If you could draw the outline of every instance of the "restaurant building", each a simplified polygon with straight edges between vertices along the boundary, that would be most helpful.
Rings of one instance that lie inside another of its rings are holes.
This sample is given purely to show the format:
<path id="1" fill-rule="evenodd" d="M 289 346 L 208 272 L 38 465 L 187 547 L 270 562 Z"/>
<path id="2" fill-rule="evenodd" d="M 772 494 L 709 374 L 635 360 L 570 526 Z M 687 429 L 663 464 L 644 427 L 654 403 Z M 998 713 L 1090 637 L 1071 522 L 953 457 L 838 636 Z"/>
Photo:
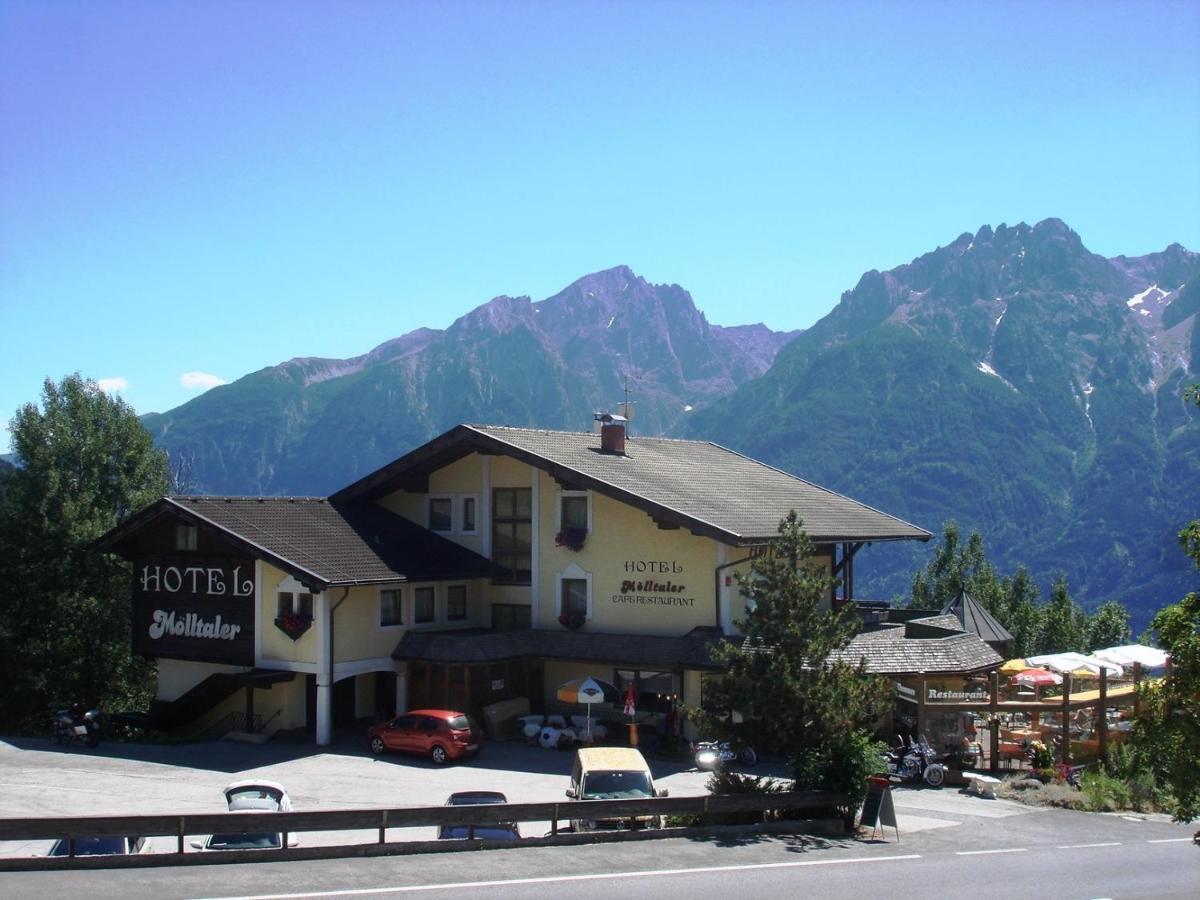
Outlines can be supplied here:
<path id="1" fill-rule="evenodd" d="M 734 623 L 746 609 L 733 577 L 776 535 L 780 521 L 794 508 L 816 548 L 816 559 L 835 580 L 831 605 L 854 598 L 854 557 L 875 541 L 929 540 L 930 532 L 713 443 L 628 436 L 621 417 L 598 414 L 594 432 L 567 432 L 462 424 L 326 498 L 166 496 L 104 536 L 100 545 L 132 563 L 134 648 L 158 661 L 158 696 L 141 724 L 193 734 L 309 728 L 324 745 L 338 726 L 426 705 L 477 711 L 501 700 L 527 697 L 534 711 L 547 709 L 559 684 L 589 673 L 635 689 L 640 716 L 661 716 L 675 703 L 700 705 L 703 674 L 718 671 L 709 651 L 716 641 L 737 638 Z"/>

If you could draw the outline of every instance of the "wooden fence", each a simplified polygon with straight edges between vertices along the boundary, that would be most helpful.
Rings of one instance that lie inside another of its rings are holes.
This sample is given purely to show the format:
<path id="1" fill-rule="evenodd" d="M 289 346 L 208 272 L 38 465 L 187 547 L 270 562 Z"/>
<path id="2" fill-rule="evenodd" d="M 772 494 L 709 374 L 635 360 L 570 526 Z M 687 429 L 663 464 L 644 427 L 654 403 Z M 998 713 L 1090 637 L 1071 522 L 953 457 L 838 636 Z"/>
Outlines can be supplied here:
<path id="1" fill-rule="evenodd" d="M 487 841 L 388 842 L 388 829 L 448 825 L 492 825 L 505 822 L 551 822 L 551 832 L 543 838 L 522 838 L 518 844 L 578 843 L 604 839 L 602 832 L 571 834 L 559 828 L 562 821 L 637 816 L 699 816 L 734 812 L 773 811 L 808 814 L 797 818 L 841 818 L 837 810 L 849 804 L 846 796 L 825 792 L 805 791 L 765 794 L 534 803 L 284 812 L 34 818 L 0 818 L 0 840 L 15 841 L 62 839 L 72 842 L 79 838 L 117 835 L 175 837 L 176 851 L 128 856 L 91 856 L 0 858 L 0 870 L 78 867 L 113 867 L 191 863 L 219 863 L 374 855 L 496 845 Z M 186 853 L 184 843 L 188 835 L 277 832 L 283 836 L 279 849 Z M 310 831 L 341 831 L 373 830 L 378 833 L 376 842 L 315 847 L 288 847 L 288 835 Z M 650 829 L 637 832 L 639 838 L 680 835 L 680 829 Z"/>

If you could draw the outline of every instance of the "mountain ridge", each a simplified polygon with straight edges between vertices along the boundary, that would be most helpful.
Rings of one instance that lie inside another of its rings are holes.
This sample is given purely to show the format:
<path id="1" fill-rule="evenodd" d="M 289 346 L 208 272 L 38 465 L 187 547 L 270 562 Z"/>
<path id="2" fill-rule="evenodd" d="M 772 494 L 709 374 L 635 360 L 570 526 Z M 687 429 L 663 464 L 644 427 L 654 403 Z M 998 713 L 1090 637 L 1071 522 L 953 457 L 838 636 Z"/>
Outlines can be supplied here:
<path id="1" fill-rule="evenodd" d="M 197 489 L 231 492 L 312 494 L 332 490 L 461 421 L 584 427 L 596 408 L 611 408 L 631 386 L 638 414 L 635 427 L 657 434 L 672 430 L 691 409 L 699 409 L 766 369 L 779 348 L 799 332 L 776 332 L 760 324 L 726 327 L 711 325 L 679 285 L 652 285 L 623 265 L 584 276 L 545 300 L 499 295 L 460 316 L 445 329 L 422 328 L 383 342 L 363 354 L 343 360 L 319 357 L 293 358 L 212 390 L 169 412 L 142 417 L 158 444 L 196 460 Z M 342 435 L 349 449 L 336 450 L 334 435 Z M 372 429 L 371 416 L 383 423 L 382 430 Z"/>
<path id="2" fill-rule="evenodd" d="M 1200 493 L 1196 415 L 1182 402 L 1182 386 L 1195 371 L 1197 330 L 1189 290 L 1200 278 L 1200 256 L 1175 244 L 1160 253 L 1111 261 L 1088 251 L 1076 233 L 1056 218 L 1035 224 L 980 228 L 892 270 L 866 272 L 831 312 L 782 350 L 768 372 L 711 406 L 704 420 L 691 423 L 690 436 L 719 436 L 737 448 L 932 529 L 951 519 L 982 532 L 999 566 L 1028 563 L 1043 587 L 1061 569 L 1081 598 L 1094 602 L 1147 589 L 1169 603 L 1186 587 L 1191 569 L 1177 548 L 1175 533 L 1196 511 L 1188 506 Z M 904 592 L 921 550 L 876 548 L 858 581 L 862 586 L 893 598 Z M 1109 558 L 1099 565 L 1086 565 L 1085 537 Z M 1178 278 L 1184 286 L 1159 291 L 1151 286 Z M 817 436 L 805 424 L 819 419 L 825 425 Z"/>

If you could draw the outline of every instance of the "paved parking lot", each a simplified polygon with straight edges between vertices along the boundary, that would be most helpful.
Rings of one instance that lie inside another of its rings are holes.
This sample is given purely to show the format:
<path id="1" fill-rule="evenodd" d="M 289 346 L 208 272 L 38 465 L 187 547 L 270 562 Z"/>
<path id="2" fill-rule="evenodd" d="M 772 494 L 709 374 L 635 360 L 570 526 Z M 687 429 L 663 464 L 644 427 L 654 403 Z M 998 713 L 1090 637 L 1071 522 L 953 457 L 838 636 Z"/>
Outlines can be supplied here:
<path id="1" fill-rule="evenodd" d="M 236 780 L 259 777 L 281 782 L 289 791 L 297 811 L 441 805 L 452 792 L 466 790 L 500 790 L 513 802 L 564 802 L 573 754 L 516 742 L 488 742 L 476 758 L 438 768 L 424 758 L 391 754 L 375 758 L 366 750 L 365 732 L 341 734 L 330 748 L 301 743 L 245 744 L 221 741 L 172 746 L 108 742 L 95 749 L 57 747 L 47 738 L 0 739 L 0 817 L 25 817 L 223 812 L 222 787 Z M 939 790 L 899 787 L 893 793 L 902 832 L 952 830 L 962 825 L 1036 814 L 1039 810 L 1003 800 L 984 800 L 951 787 Z M 705 795 L 707 774 L 694 769 L 687 760 L 661 758 L 647 754 L 657 785 L 676 797 Z M 300 836 L 303 846 L 374 842 L 378 835 L 373 831 L 305 832 Z M 44 855 L 51 841 L 0 842 L 0 856 Z M 389 830 L 388 840 L 428 840 L 436 837 L 433 827 Z M 752 770 L 754 774 L 786 778 L 784 766 L 767 761 Z M 521 824 L 522 834 L 539 835 L 549 832 L 550 822 Z M 174 838 L 157 838 L 151 849 L 174 850 Z"/>
<path id="2" fill-rule="evenodd" d="M 310 744 L 271 743 L 259 745 L 220 741 L 172 746 L 107 742 L 94 750 L 56 747 L 49 739 L 28 738 L 0 741 L 0 817 L 23 817 L 223 812 L 222 787 L 235 780 L 258 777 L 280 782 L 288 789 L 297 811 L 441 805 L 452 791 L 502 790 L 512 802 L 564 802 L 573 754 L 512 741 L 487 743 L 476 758 L 439 767 L 422 758 L 392 754 L 374 758 L 366 749 L 364 735 L 348 734 L 326 749 Z M 689 762 L 648 756 L 657 786 L 667 788 L 673 796 L 703 796 L 707 774 L 693 769 Z M 373 841 L 378 833 L 372 832 L 310 832 L 300 836 L 305 846 Z M 35 855 L 48 851 L 50 841 L 0 844 L 1 855 Z M 434 838 L 433 828 L 391 829 L 390 840 Z M 542 834 L 549 830 L 549 822 L 521 825 L 524 834 Z M 784 775 L 778 768 L 763 764 L 754 773 Z M 174 849 L 173 839 L 159 838 L 163 849 Z"/>

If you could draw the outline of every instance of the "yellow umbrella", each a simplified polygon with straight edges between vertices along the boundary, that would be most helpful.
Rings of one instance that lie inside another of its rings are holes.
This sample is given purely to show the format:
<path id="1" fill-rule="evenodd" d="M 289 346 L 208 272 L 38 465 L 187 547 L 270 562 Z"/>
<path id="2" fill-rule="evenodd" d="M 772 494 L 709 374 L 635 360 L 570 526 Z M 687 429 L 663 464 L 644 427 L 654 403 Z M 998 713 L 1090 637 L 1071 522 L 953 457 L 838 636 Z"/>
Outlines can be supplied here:
<path id="1" fill-rule="evenodd" d="M 999 671 L 1002 675 L 1011 676 L 1031 668 L 1025 659 L 1019 658 L 1006 661 L 1000 666 Z"/>

